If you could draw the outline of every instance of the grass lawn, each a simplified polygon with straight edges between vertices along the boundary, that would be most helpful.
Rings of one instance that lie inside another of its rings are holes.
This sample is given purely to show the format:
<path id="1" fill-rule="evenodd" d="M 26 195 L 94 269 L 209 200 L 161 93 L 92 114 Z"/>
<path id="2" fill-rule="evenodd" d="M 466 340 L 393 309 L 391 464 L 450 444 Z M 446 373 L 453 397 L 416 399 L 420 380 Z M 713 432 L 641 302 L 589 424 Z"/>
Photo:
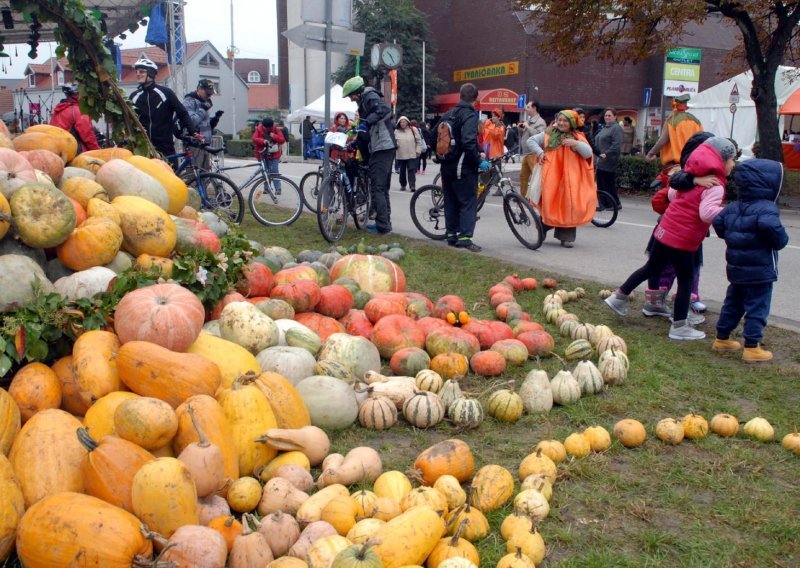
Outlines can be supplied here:
<path id="1" fill-rule="evenodd" d="M 745 366 L 736 355 L 721 356 L 710 352 L 711 338 L 697 342 L 668 341 L 666 320 L 649 320 L 638 314 L 638 306 L 625 321 L 607 310 L 597 295 L 599 285 L 541 272 L 399 236 L 381 237 L 366 235 L 367 243 L 401 242 L 407 253 L 400 263 L 407 277 L 407 289 L 423 293 L 433 300 L 444 294 L 461 295 L 474 317 L 494 319 L 494 311 L 488 304 L 488 288 L 508 274 L 558 278 L 560 288 L 585 287 L 587 296 L 564 306 L 586 322 L 609 325 L 627 341 L 632 366 L 627 383 L 567 407 L 556 407 L 547 415 L 526 415 L 516 424 L 502 424 L 489 417 L 477 430 L 461 432 L 446 423 L 427 431 L 415 430 L 403 422 L 381 434 L 357 426 L 332 435 L 333 451 L 345 452 L 358 445 L 371 445 L 381 452 L 385 469 L 409 470 L 417 454 L 433 443 L 451 437 L 460 437 L 471 444 L 479 466 L 496 462 L 516 474 L 519 463 L 541 439 L 560 438 L 594 424 L 611 430 L 616 421 L 624 417 L 640 419 L 648 430 L 649 439 L 640 449 L 626 449 L 615 442 L 607 452 L 561 464 L 551 503 L 551 514 L 539 527 L 547 545 L 546 566 L 704 566 L 800 566 L 800 458 L 783 450 L 778 441 L 800 421 L 800 357 L 796 334 L 768 327 L 765 342 L 777 354 L 774 362 L 761 366 Z M 719 412 L 732 413 L 742 421 L 761 415 L 774 425 L 777 442 L 759 443 L 740 437 L 725 440 L 712 434 L 700 441 L 667 447 L 654 437 L 655 424 L 664 417 L 681 417 L 693 411 L 709 418 Z M 296 254 L 304 249 L 328 250 L 312 216 L 305 215 L 291 227 L 275 229 L 258 226 L 248 215 L 243 229 L 253 238 L 267 245 L 284 246 Z M 492 533 L 478 544 L 482 566 L 494 566 L 506 550 L 498 529 L 510 506 L 489 515 Z M 556 351 L 562 353 L 568 342 L 552 324 L 545 324 L 541 308 L 546 289 L 517 293 L 517 301 L 556 338 Z M 463 390 L 481 393 L 492 381 L 471 375 L 461 382 Z M 515 380 L 518 388 L 534 361 L 501 377 Z M 365 236 L 350 227 L 341 244 L 349 246 Z M 716 317 L 712 313 L 702 327 L 712 338 Z M 551 375 L 560 367 L 554 358 L 541 362 Z"/>

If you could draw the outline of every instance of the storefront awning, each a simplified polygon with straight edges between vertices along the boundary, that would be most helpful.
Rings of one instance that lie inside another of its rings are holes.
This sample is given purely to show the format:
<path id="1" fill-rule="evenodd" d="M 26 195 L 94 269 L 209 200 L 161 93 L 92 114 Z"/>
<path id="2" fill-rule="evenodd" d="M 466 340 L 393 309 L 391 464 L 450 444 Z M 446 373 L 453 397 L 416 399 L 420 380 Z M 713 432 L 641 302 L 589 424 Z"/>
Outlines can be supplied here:
<path id="1" fill-rule="evenodd" d="M 517 103 L 519 96 L 517 93 L 509 89 L 478 90 L 478 98 L 475 105 L 476 109 L 487 112 L 500 107 L 504 112 L 520 112 Z M 434 98 L 432 102 L 436 108 L 436 112 L 441 113 L 445 112 L 456 105 L 460 99 L 459 93 L 447 93 Z"/>

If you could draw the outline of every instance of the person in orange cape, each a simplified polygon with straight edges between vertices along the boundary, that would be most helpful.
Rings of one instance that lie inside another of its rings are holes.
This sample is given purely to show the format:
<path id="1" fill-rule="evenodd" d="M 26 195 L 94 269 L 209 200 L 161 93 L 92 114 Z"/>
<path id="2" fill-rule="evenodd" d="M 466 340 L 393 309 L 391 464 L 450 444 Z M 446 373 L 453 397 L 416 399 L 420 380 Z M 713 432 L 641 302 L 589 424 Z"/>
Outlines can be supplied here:
<path id="1" fill-rule="evenodd" d="M 537 156 L 537 161 L 542 164 L 541 196 L 537 204 L 546 230 L 554 228 L 555 238 L 559 239 L 563 247 L 572 248 L 576 237 L 576 228 L 591 221 L 597 206 L 597 195 L 593 163 L 592 149 L 583 133 L 579 129 L 583 124 L 575 110 L 562 110 L 556 116 L 555 122 L 543 132 L 529 138 L 526 142 L 530 151 Z"/>
<path id="2" fill-rule="evenodd" d="M 703 130 L 701 123 L 696 117 L 687 111 L 690 98 L 689 93 L 684 93 L 672 99 L 672 111 L 666 119 L 661 135 L 655 145 L 646 153 L 646 160 L 652 161 L 660 151 L 661 162 L 665 166 L 680 163 L 681 152 L 686 143 L 694 134 Z"/>
<path id="3" fill-rule="evenodd" d="M 499 157 L 504 154 L 505 133 L 505 126 L 502 121 L 504 113 L 498 108 L 492 111 L 491 117 L 484 122 L 483 127 L 483 143 L 488 145 L 487 159 L 491 159 Z"/>

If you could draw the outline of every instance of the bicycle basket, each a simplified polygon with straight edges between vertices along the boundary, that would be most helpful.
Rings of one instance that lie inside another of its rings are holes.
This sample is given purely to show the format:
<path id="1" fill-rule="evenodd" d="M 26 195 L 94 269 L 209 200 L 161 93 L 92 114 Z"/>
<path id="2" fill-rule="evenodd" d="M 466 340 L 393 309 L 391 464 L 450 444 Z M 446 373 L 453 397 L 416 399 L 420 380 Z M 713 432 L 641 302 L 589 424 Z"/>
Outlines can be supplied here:
<path id="1" fill-rule="evenodd" d="M 335 147 L 343 149 L 346 148 L 348 135 L 346 133 L 340 132 L 330 132 L 325 135 L 324 145 L 329 146 Z"/>

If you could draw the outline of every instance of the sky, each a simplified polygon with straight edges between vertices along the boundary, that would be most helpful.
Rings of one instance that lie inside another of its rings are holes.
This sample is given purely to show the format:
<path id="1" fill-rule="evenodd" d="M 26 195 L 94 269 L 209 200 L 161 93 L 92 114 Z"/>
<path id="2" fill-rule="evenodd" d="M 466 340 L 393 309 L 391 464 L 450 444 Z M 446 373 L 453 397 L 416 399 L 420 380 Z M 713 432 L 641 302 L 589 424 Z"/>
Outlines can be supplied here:
<path id="1" fill-rule="evenodd" d="M 277 64 L 276 2 L 272 0 L 233 0 L 234 34 L 234 44 L 239 50 L 237 56 L 244 58 L 267 58 Z M 231 0 L 186 0 L 185 9 L 187 42 L 209 40 L 224 57 L 227 48 L 231 43 Z M 30 46 L 23 44 L 18 46 L 19 57 L 14 57 L 14 45 L 10 44 L 5 47 L 6 52 L 12 54 L 11 65 L 5 59 L 6 73 L 0 72 L 0 78 L 23 78 L 25 68 L 28 63 L 46 61 L 51 55 L 50 45 L 55 51 L 55 44 L 41 44 L 38 50 L 39 58 L 33 61 L 26 56 Z M 146 47 L 145 41 L 146 29 L 140 29 L 134 34 L 129 34 L 122 42 L 122 48 Z"/>

